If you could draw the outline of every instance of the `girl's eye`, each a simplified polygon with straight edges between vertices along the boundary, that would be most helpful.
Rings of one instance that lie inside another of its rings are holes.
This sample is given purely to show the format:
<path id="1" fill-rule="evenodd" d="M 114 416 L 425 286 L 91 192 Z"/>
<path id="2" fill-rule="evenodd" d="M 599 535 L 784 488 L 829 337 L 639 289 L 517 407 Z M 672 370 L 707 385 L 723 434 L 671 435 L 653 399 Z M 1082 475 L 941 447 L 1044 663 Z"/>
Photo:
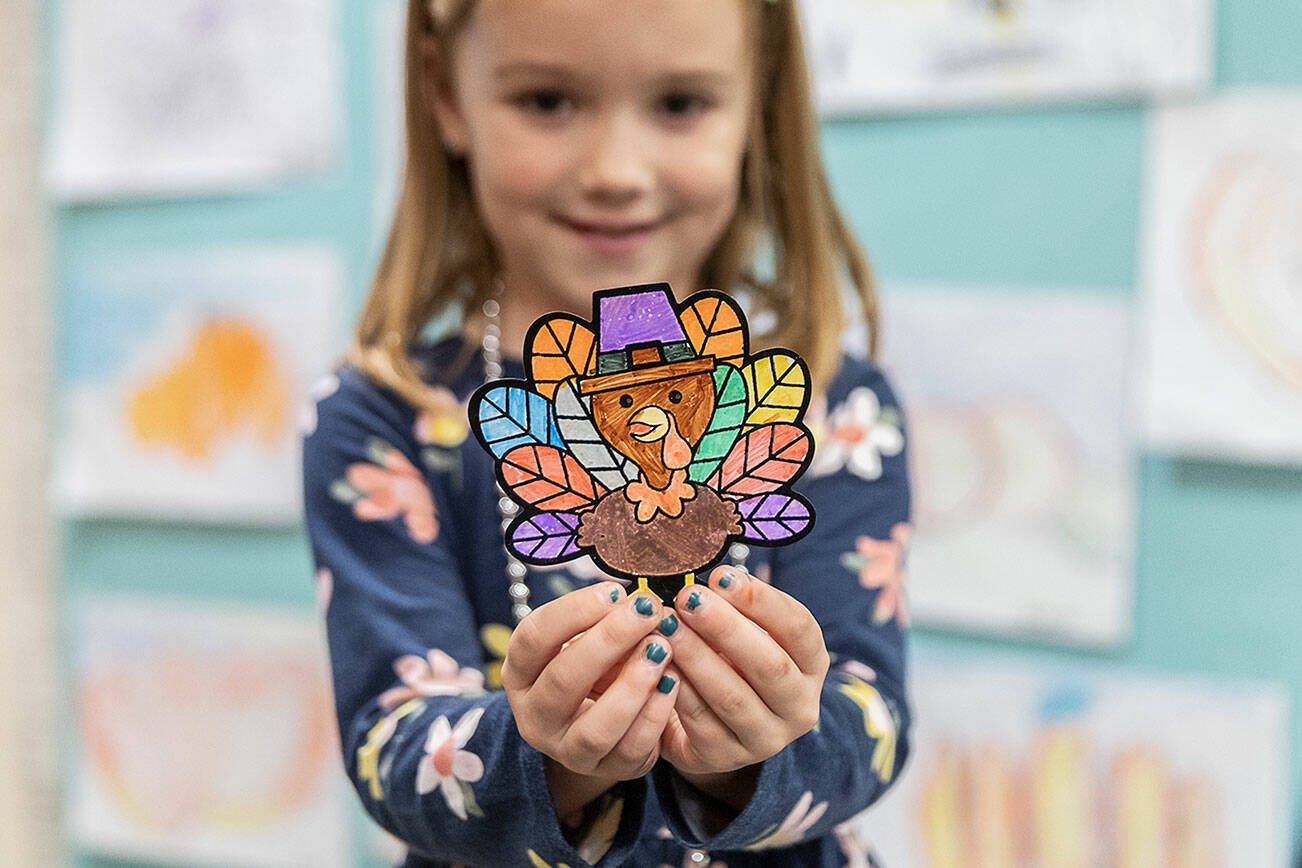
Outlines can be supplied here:
<path id="1" fill-rule="evenodd" d="M 520 95 L 516 101 L 519 106 L 529 112 L 545 115 L 552 115 L 557 114 L 570 106 L 570 100 L 559 90 L 540 90 Z"/>
<path id="2" fill-rule="evenodd" d="M 681 117 L 691 116 L 705 110 L 708 106 L 708 100 L 698 95 L 686 93 L 673 93 L 664 97 L 661 103 L 663 110 L 668 114 Z"/>
<path id="3" fill-rule="evenodd" d="M 634 400 L 632 396 L 628 394 L 625 394 L 620 397 L 619 402 L 622 407 L 627 409 L 632 407 Z"/>

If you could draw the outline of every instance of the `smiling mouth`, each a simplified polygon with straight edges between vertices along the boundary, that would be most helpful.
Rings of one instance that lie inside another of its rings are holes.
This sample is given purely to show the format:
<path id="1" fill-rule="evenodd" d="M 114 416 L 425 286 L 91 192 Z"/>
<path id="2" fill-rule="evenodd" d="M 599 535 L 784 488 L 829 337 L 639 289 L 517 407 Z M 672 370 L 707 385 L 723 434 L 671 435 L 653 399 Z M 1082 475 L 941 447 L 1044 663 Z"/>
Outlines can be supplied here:
<path id="1" fill-rule="evenodd" d="M 606 262 L 631 262 L 630 258 L 647 249 L 664 223 L 664 219 L 648 222 L 587 222 L 571 220 L 558 215 L 555 219 L 581 246 L 586 253 Z"/>
<path id="2" fill-rule="evenodd" d="M 588 223 L 572 220 L 562 217 L 558 220 L 569 228 L 577 232 L 616 239 L 630 237 L 649 232 L 657 228 L 663 221 L 618 224 Z"/>

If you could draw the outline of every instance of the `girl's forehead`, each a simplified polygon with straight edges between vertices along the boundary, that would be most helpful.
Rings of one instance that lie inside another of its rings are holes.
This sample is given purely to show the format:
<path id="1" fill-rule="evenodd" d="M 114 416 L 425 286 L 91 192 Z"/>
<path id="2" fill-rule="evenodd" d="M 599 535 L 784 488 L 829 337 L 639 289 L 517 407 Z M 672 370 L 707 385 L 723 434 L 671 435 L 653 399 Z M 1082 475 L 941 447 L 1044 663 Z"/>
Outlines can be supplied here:
<path id="1" fill-rule="evenodd" d="M 751 21 L 748 6 L 760 0 L 600 0 L 478 0 L 464 37 L 490 62 L 497 74 L 529 71 L 530 67 L 579 70 L 650 69 L 664 74 L 736 73 L 749 51 Z"/>

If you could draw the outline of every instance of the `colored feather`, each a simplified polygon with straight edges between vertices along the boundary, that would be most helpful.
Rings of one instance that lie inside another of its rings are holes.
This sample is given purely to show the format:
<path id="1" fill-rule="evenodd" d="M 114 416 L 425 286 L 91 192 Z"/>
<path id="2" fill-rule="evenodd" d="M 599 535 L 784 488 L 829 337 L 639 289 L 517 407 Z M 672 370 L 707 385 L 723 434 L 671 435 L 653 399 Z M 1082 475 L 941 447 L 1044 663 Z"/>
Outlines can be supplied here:
<path id="1" fill-rule="evenodd" d="M 577 542 L 578 529 L 580 521 L 579 516 L 566 512 L 543 512 L 532 516 L 523 516 L 512 525 L 508 533 L 511 549 L 523 560 L 534 563 L 552 563 L 576 556 L 581 550 Z"/>
<path id="2" fill-rule="evenodd" d="M 571 454 L 550 446 L 520 446 L 505 455 L 500 465 L 504 486 L 517 501 L 541 510 L 577 511 L 591 506 L 605 491 L 590 475 Z"/>
<path id="3" fill-rule="evenodd" d="M 565 442 L 554 420 L 552 405 L 546 398 L 529 390 L 519 381 L 498 381 L 493 385 L 476 393 L 471 402 L 470 417 L 483 444 L 498 458 L 522 445 L 546 445 L 564 448 Z"/>
<path id="4" fill-rule="evenodd" d="M 806 533 L 812 524 L 812 512 L 810 506 L 799 495 L 789 494 L 767 493 L 744 499 L 738 503 L 738 511 L 741 517 L 742 539 L 762 544 L 768 544 L 796 539 Z"/>
<path id="5" fill-rule="evenodd" d="M 702 482 L 710 477 L 719 467 L 737 440 L 747 413 L 747 397 L 745 381 L 739 370 L 731 365 L 720 363 L 714 372 L 716 395 L 716 407 L 710 422 L 697 445 L 688 468 L 689 479 L 694 482 Z"/>
<path id="6" fill-rule="evenodd" d="M 745 423 L 746 428 L 777 422 L 797 422 L 806 406 L 808 395 L 808 372 L 803 360 L 783 350 L 771 350 L 755 356 L 742 370 L 748 389 L 749 410 Z"/>
<path id="7" fill-rule="evenodd" d="M 562 383 L 556 393 L 555 412 L 557 425 L 570 453 L 605 489 L 616 490 L 638 478 L 638 468 L 631 460 L 611 447 L 598 432 L 590 412 L 590 399 L 583 398 L 578 394 L 573 381 Z"/>
<path id="8" fill-rule="evenodd" d="M 705 483 L 721 494 L 730 497 L 743 497 L 773 491 L 797 477 L 808 462 L 811 454 L 811 438 L 803 427 L 785 423 L 776 423 L 755 428 L 742 437 L 732 448 L 719 470 Z"/>
<path id="9" fill-rule="evenodd" d="M 719 293 L 710 292 L 697 296 L 681 313 L 679 318 L 691 344 L 700 356 L 714 356 L 718 361 L 739 366 L 744 360 L 747 348 L 747 337 L 742 314 L 735 301 Z"/>
<path id="10" fill-rule="evenodd" d="M 588 375 L 595 372 L 595 340 L 592 331 L 586 324 L 567 314 L 553 314 L 540 319 L 531 330 L 526 355 L 529 366 L 529 376 L 540 394 L 549 399 L 553 399 L 560 384 L 571 377 Z"/>

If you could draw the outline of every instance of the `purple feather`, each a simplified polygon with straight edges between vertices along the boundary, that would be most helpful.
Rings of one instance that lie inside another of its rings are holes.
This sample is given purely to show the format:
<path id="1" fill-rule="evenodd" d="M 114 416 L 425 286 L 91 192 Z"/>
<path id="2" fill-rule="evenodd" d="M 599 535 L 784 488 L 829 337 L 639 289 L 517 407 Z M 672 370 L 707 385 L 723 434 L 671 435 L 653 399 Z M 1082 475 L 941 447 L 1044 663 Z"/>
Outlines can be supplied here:
<path id="1" fill-rule="evenodd" d="M 538 563 L 550 563 L 571 558 L 580 553 L 577 538 L 580 520 L 577 515 L 565 512 L 543 512 L 519 521 L 512 528 L 510 534 L 511 549 L 523 560 Z"/>
<path id="2" fill-rule="evenodd" d="M 772 543 L 799 537 L 808 530 L 812 522 L 812 513 L 809 505 L 796 495 L 777 493 L 766 493 L 741 500 L 737 505 L 741 518 L 742 538 L 751 542 Z"/>

